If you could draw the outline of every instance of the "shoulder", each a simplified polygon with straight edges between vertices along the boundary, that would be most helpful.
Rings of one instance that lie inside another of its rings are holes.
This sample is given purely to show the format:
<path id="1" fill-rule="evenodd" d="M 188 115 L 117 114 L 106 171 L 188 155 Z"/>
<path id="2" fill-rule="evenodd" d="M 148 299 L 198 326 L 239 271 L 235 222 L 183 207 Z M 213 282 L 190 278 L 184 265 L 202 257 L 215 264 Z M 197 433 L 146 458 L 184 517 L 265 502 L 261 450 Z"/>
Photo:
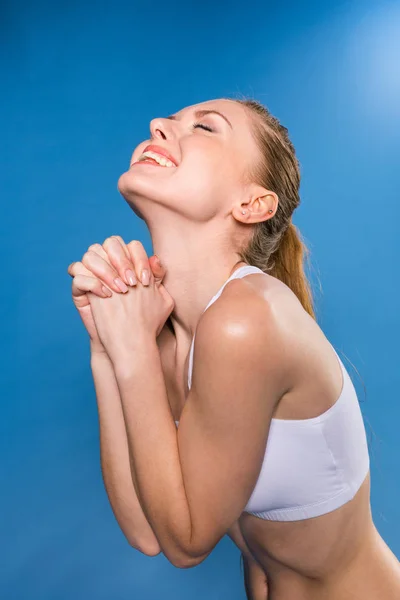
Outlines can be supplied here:
<path id="1" fill-rule="evenodd" d="M 271 307 L 268 301 L 256 287 L 247 280 L 242 278 L 232 280 L 226 285 L 218 299 L 203 313 L 198 324 L 198 329 L 211 328 L 216 328 L 221 334 L 224 333 L 229 336 L 238 336 L 245 335 L 253 329 L 256 324 L 266 323 L 266 318 Z M 232 328 L 233 321 L 238 325 Z"/>
<path id="2" fill-rule="evenodd" d="M 195 354 L 200 361 L 207 356 L 209 362 L 211 358 L 215 360 L 224 356 L 226 363 L 233 365 L 245 360 L 247 365 L 251 365 L 253 374 L 258 372 L 267 376 L 274 372 L 275 379 L 286 389 L 291 376 L 293 353 L 292 349 L 293 333 L 288 325 L 290 306 L 293 302 L 290 298 L 291 290 L 282 284 L 289 292 L 281 288 L 279 280 L 260 274 L 253 274 L 245 277 L 231 280 L 225 287 L 221 295 L 203 314 L 199 321 L 196 331 L 196 341 Z M 289 301 L 281 302 L 282 298 L 289 295 Z"/>
<path id="3" fill-rule="evenodd" d="M 196 338 L 204 332 L 209 333 L 216 331 L 221 336 L 229 338 L 239 338 L 244 339 L 255 336 L 260 339 L 273 333 L 276 341 L 289 334 L 286 327 L 288 319 L 293 312 L 297 299 L 293 302 L 292 298 L 293 294 L 287 286 L 275 278 L 264 274 L 252 274 L 245 277 L 234 279 L 228 282 L 219 298 L 204 312 L 199 321 L 196 331 Z"/>

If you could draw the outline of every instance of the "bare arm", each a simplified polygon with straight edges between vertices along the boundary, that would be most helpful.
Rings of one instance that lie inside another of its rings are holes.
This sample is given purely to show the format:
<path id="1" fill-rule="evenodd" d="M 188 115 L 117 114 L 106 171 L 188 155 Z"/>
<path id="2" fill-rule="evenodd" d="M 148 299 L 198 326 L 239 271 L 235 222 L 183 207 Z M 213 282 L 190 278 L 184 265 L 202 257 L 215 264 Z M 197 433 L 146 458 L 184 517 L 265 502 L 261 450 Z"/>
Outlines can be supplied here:
<path id="1" fill-rule="evenodd" d="M 154 339 L 143 331 L 129 340 L 129 349 L 115 347 L 112 360 L 120 393 L 138 486 L 138 496 L 163 552 L 170 562 L 179 568 L 189 568 L 202 562 L 241 514 L 255 486 L 263 460 L 272 414 L 287 384 L 288 368 L 288 342 L 268 304 L 240 281 L 231 281 L 225 289 L 223 296 L 203 314 L 197 326 L 192 385 L 186 399 L 177 431 L 172 417 L 159 352 Z M 95 318 L 101 299 L 94 299 L 92 306 Z M 246 368 L 251 355 L 251 369 Z M 137 293 L 144 295 L 143 287 Z"/>
<path id="2" fill-rule="evenodd" d="M 120 394 L 116 380 L 112 363 L 106 353 L 96 351 L 91 344 L 91 366 L 96 393 L 99 417 L 100 439 L 100 452 L 103 480 L 113 512 L 120 527 L 130 544 L 136 549 L 149 556 L 155 556 L 161 552 L 157 539 L 141 508 L 135 489 L 135 474 L 130 464 L 129 453 L 125 423 L 122 410 Z"/>
<path id="3" fill-rule="evenodd" d="M 104 483 L 113 512 L 123 532 L 131 545 L 147 555 L 154 556 L 161 551 L 156 537 L 144 514 L 137 496 L 137 487 L 132 458 L 129 454 L 125 422 L 122 411 L 121 399 L 114 372 L 114 368 L 99 337 L 93 318 L 88 292 L 103 298 L 113 293 L 121 293 L 121 287 L 115 283 L 118 276 L 127 284 L 135 285 L 134 277 L 128 279 L 127 269 L 139 278 L 143 269 L 150 270 L 157 281 L 161 281 L 166 273 L 165 269 L 154 256 L 149 259 L 141 243 L 135 240 L 126 245 L 121 236 L 111 236 L 101 245 L 96 243 L 91 245 L 80 261 L 71 263 L 68 268 L 68 274 L 73 277 L 72 288 L 72 298 L 90 338 L 91 364 L 96 392 L 99 416 L 101 465 Z M 108 295 L 103 289 L 109 290 Z"/>

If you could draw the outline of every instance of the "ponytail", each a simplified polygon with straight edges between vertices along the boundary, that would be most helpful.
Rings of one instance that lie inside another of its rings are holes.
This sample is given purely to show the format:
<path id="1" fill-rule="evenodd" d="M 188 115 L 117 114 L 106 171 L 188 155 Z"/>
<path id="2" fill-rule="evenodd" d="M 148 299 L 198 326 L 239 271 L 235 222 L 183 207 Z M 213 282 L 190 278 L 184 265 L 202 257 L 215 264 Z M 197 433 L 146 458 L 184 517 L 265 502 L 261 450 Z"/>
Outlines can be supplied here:
<path id="1" fill-rule="evenodd" d="M 303 241 L 300 233 L 294 224 L 291 221 L 284 233 L 277 248 L 270 258 L 271 264 L 268 273 L 277 278 L 287 285 L 295 294 L 308 314 L 315 319 L 315 313 L 311 288 L 304 269 L 304 259 L 309 259 L 309 250 Z"/>

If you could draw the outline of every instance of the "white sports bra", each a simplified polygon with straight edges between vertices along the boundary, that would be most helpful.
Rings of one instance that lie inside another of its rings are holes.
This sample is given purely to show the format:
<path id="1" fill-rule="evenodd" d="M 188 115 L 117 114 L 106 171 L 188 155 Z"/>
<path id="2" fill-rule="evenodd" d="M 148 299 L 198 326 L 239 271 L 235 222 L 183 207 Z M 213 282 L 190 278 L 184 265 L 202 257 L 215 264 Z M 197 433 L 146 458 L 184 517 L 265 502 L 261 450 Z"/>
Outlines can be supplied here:
<path id="1" fill-rule="evenodd" d="M 262 466 L 255 486 L 244 511 L 263 519 L 277 521 L 293 521 L 311 518 L 333 511 L 352 499 L 366 477 L 370 466 L 367 442 L 363 419 L 354 386 L 340 358 L 335 351 L 343 373 L 343 384 L 341 393 L 337 401 L 326 411 L 317 417 L 291 420 L 272 418 Z M 242 277 L 252 273 L 263 273 L 262 269 L 246 264 L 235 271 L 212 298 L 203 312 L 220 296 L 225 286 L 231 279 Z M 190 390 L 193 365 L 194 335 L 191 345 L 189 359 L 188 382 Z"/>

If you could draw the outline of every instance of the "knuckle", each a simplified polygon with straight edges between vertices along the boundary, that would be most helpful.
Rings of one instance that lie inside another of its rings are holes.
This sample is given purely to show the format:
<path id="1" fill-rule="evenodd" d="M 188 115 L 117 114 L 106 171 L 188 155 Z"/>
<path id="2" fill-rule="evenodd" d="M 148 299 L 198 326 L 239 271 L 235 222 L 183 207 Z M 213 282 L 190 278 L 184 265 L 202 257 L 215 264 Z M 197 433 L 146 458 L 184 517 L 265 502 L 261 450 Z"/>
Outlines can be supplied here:
<path id="1" fill-rule="evenodd" d="M 134 248 L 138 249 L 139 248 L 143 248 L 143 247 L 142 243 L 138 240 L 132 240 L 126 245 L 130 248 Z"/>
<path id="2" fill-rule="evenodd" d="M 91 252 L 90 250 L 84 253 L 82 257 L 82 261 L 80 261 L 84 264 L 88 262 L 90 262 Z"/>
<path id="3" fill-rule="evenodd" d="M 82 284 L 82 276 L 78 274 L 74 276 L 72 282 L 72 286 L 79 289 Z"/>
<path id="4" fill-rule="evenodd" d="M 114 235 L 110 235 L 112 236 L 109 236 L 105 239 L 104 243 L 111 243 L 109 242 L 114 241 L 116 240 L 118 236 Z"/>
<path id="5" fill-rule="evenodd" d="M 149 262 L 148 259 L 147 254 L 141 242 L 137 240 L 132 240 L 127 246 L 130 258 L 135 267 L 140 270 L 149 266 Z"/>
<path id="6" fill-rule="evenodd" d="M 123 245 L 125 245 L 125 243 L 122 237 L 118 235 L 114 235 L 110 237 L 115 239 Z"/>
<path id="7" fill-rule="evenodd" d="M 83 266 L 81 262 L 79 260 L 78 262 L 74 262 L 69 265 L 68 269 L 68 273 L 73 277 L 77 276 L 80 269 L 81 271 Z"/>
<path id="8" fill-rule="evenodd" d="M 88 251 L 92 251 L 95 252 L 102 249 L 101 245 L 98 243 L 93 243 L 95 244 L 91 244 L 88 248 Z"/>
<path id="9" fill-rule="evenodd" d="M 104 259 L 110 268 L 117 270 L 121 268 L 121 265 L 125 264 L 123 259 L 127 259 L 122 247 L 115 237 L 113 238 L 109 238 L 104 242 L 103 246 L 105 253 Z"/>
<path id="10" fill-rule="evenodd" d="M 106 246 L 115 245 L 117 241 L 117 243 L 119 243 L 116 237 L 117 236 L 109 236 L 109 237 L 105 239 L 102 246 L 104 247 Z"/>
<path id="11" fill-rule="evenodd" d="M 121 236 L 117 235 L 113 236 L 112 236 L 118 243 L 118 249 L 128 261 L 131 259 L 129 249 L 127 245 Z"/>
<path id="12" fill-rule="evenodd" d="M 102 247 L 102 251 L 107 253 L 110 260 L 114 262 L 119 255 L 122 250 L 122 246 L 116 238 L 116 237 L 111 236 L 105 240 Z"/>
<path id="13" fill-rule="evenodd" d="M 132 270 L 132 263 L 128 261 L 124 261 L 121 265 L 121 271 Z"/>

